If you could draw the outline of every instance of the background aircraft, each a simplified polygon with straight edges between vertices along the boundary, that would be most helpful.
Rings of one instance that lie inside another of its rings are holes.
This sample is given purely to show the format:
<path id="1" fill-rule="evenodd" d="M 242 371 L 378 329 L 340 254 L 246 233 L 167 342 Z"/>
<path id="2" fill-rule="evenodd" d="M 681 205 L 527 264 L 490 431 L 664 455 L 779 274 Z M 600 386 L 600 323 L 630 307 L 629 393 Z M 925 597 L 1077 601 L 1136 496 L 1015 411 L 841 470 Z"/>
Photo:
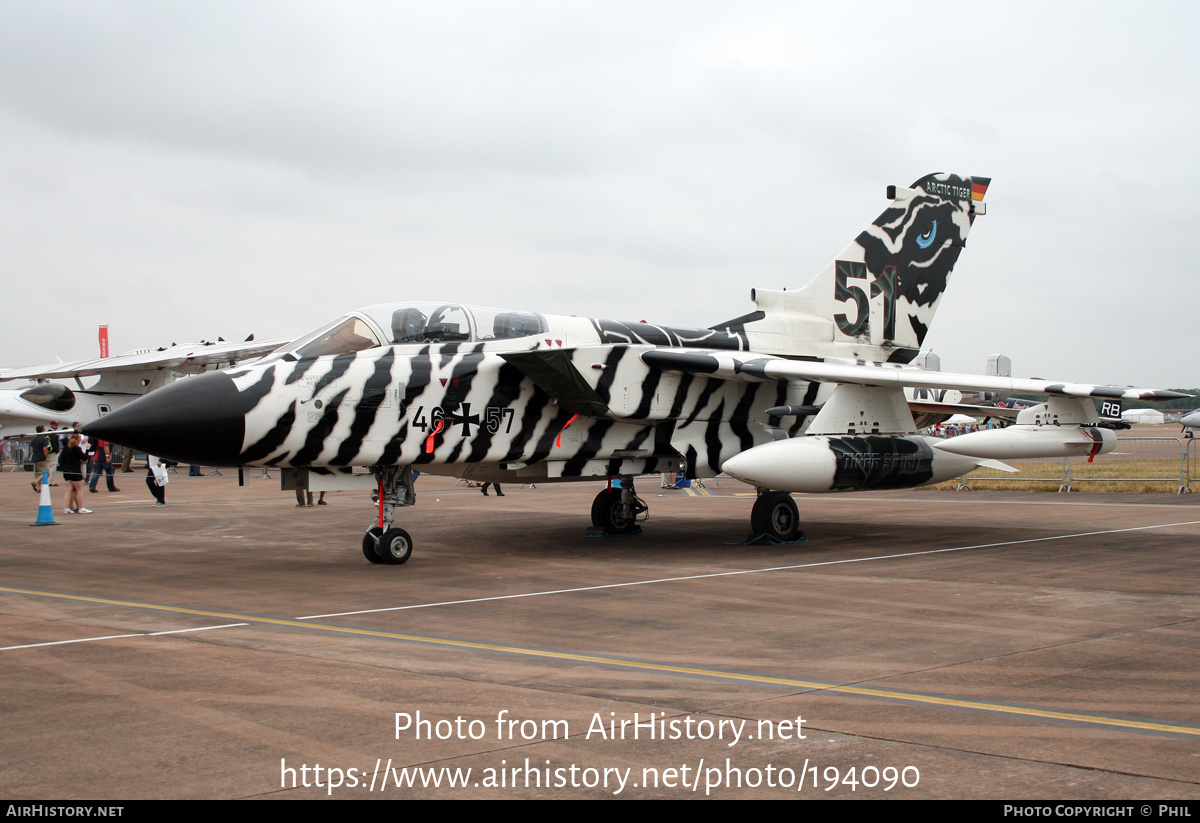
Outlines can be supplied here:
<path id="1" fill-rule="evenodd" d="M 1189 437 L 1193 436 L 1193 432 L 1186 430 L 1191 429 L 1200 428 L 1200 408 L 1183 416 L 1180 421 L 1183 427 L 1183 430 L 1187 431 Z"/>
<path id="2" fill-rule="evenodd" d="M 953 415 L 964 415 L 979 419 L 1004 419 L 1015 418 L 1016 411 L 1008 412 L 1012 407 L 1007 396 L 991 392 L 965 392 L 945 389 L 941 390 L 910 388 L 905 391 L 918 428 L 924 428 L 949 421 Z M 1002 354 L 993 354 L 988 357 L 985 375 L 1007 377 L 1011 376 L 1011 359 Z M 931 351 L 921 353 L 913 362 L 914 366 L 940 372 L 940 358 Z"/>
<path id="3" fill-rule="evenodd" d="M 1013 397 L 1008 394 L 991 392 L 962 392 L 955 390 L 910 389 L 905 390 L 909 408 L 913 412 L 917 427 L 922 428 L 951 420 L 951 416 L 960 415 L 984 422 L 994 421 L 1003 426 L 1014 422 L 1021 411 L 1038 406 L 1039 401 Z M 1128 430 L 1132 425 L 1122 420 L 1122 402 L 1117 399 L 1101 399 L 1096 401 L 1100 427 L 1116 430 Z M 1002 355 L 992 355 L 989 359 L 987 375 L 1011 376 L 1011 370 L 1006 364 L 1008 358 Z M 932 363 L 921 363 L 922 367 L 937 370 L 937 360 Z M 1001 364 L 1001 370 L 996 370 L 997 363 Z"/>
<path id="4" fill-rule="evenodd" d="M 139 350 L 113 357 L 3 370 L 0 377 L 0 437 L 32 436 L 38 424 L 50 429 L 55 420 L 64 428 L 73 422 L 88 423 L 181 376 L 233 365 L 267 354 L 286 341 L 255 342 L 249 339 L 240 343 L 229 343 L 176 345 L 158 350 Z M 85 388 L 84 378 L 98 378 Z"/>
<path id="5" fill-rule="evenodd" d="M 369 467 L 379 509 L 361 544 L 372 563 L 404 563 L 412 551 L 411 535 L 393 525 L 396 508 L 415 503 L 412 469 L 488 481 L 512 482 L 620 479 L 598 494 L 590 508 L 594 529 L 611 534 L 635 531 L 646 506 L 633 489 L 636 475 L 672 470 L 696 479 L 725 472 L 761 489 L 751 513 L 752 532 L 786 542 L 800 537 L 799 513 L 789 493 L 908 488 L 946 480 L 1007 457 L 1102 453 L 1115 447 L 1115 434 L 1101 427 L 1091 397 L 1165 399 L 1178 393 L 940 372 L 909 366 L 918 353 L 988 187 L 989 179 L 938 174 L 925 176 L 908 188 L 888 187 L 889 206 L 805 287 L 790 291 L 754 289 L 752 312 L 708 328 L 682 328 L 470 307 L 456 303 L 397 303 L 368 307 L 333 321 L 252 364 L 183 381 L 143 398 L 85 428 L 85 432 L 187 463 L 309 468 L 311 489 L 334 487 L 354 466 Z M 918 435 L 904 388 L 1045 395 L 1049 401 L 1017 413 L 1015 425 L 943 441 Z"/>

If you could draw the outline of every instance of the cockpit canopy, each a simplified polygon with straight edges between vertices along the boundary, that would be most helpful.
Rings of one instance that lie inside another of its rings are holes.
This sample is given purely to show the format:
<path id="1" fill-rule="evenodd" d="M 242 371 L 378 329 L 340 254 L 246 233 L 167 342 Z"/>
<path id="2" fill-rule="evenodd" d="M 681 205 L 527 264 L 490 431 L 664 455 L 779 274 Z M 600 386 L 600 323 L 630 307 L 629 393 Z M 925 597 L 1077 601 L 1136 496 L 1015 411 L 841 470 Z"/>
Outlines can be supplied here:
<path id="1" fill-rule="evenodd" d="M 72 390 L 62 384 L 48 383 L 42 383 L 21 393 L 21 399 L 54 412 L 63 412 L 70 411 L 75 406 L 76 398 Z"/>
<path id="2" fill-rule="evenodd" d="M 298 339 L 280 350 L 281 354 L 290 353 L 302 358 L 351 353 L 380 346 L 453 342 L 483 342 L 495 340 L 515 339 L 541 334 L 546 331 L 546 320 L 539 314 L 445 303 L 420 302 L 380 304 L 357 310 Z"/>

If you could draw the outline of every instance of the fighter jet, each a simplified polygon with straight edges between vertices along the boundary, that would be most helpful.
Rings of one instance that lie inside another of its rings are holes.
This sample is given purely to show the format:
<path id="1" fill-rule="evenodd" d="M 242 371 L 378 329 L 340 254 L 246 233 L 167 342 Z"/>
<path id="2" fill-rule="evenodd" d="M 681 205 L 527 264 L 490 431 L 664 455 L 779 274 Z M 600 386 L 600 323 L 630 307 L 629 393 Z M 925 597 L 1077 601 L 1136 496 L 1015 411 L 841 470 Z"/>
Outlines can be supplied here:
<path id="1" fill-rule="evenodd" d="M 0 437 L 31 437 L 39 424 L 52 429 L 51 423 L 92 422 L 154 389 L 162 387 L 182 375 L 198 373 L 211 368 L 226 367 L 262 356 L 285 342 L 280 340 L 256 342 L 251 339 L 240 343 L 202 343 L 136 350 L 117 356 L 5 370 L 0 375 Z M 100 377 L 85 387 L 84 378 Z M 74 381 L 75 388 L 62 381 Z"/>
<path id="2" fill-rule="evenodd" d="M 1186 436 L 1190 438 L 1194 436 L 1192 429 L 1200 428 L 1200 408 L 1183 416 L 1180 420 L 1182 427 L 1182 431 L 1186 432 Z"/>
<path id="3" fill-rule="evenodd" d="M 472 307 L 456 303 L 395 303 L 371 306 L 340 317 L 248 366 L 182 381 L 130 404 L 84 429 L 87 433 L 176 460 L 213 465 L 309 468 L 311 489 L 354 485 L 353 467 L 364 469 L 379 508 L 361 543 L 372 563 L 399 564 L 409 560 L 413 544 L 410 533 L 394 525 L 396 509 L 414 504 L 413 470 L 486 481 L 543 482 L 609 479 L 590 507 L 595 533 L 633 533 L 647 508 L 633 487 L 636 476 L 664 471 L 703 479 L 724 472 L 760 488 L 750 516 L 752 534 L 790 542 L 801 536 L 799 511 L 789 493 L 911 488 L 952 478 L 1008 457 L 1103 453 L 1115 447 L 1114 433 L 1100 426 L 1091 397 L 1169 398 L 1175 393 L 1000 376 L 942 373 L 909 365 L 917 355 L 975 218 L 983 213 L 988 178 L 933 173 L 906 187 L 888 187 L 888 207 L 809 283 L 796 291 L 753 289 L 754 311 L 703 329 Z M 918 435 L 904 388 L 1045 395 L 1048 401 L 1019 413 L 1013 426 L 942 441 Z"/>

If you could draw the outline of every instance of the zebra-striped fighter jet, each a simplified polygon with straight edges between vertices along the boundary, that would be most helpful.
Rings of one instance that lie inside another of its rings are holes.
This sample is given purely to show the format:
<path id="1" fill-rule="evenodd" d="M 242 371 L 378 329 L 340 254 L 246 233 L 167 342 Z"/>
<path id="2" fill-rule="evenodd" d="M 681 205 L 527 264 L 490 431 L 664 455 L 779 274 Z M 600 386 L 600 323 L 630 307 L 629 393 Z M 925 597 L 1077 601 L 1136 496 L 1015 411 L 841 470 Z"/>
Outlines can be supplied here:
<path id="1" fill-rule="evenodd" d="M 307 468 L 312 489 L 352 486 L 365 466 L 379 509 L 361 544 L 372 563 L 403 564 L 412 552 L 412 537 L 394 524 L 396 508 L 414 504 L 413 469 L 482 481 L 541 482 L 620 478 L 598 494 L 590 508 L 594 530 L 614 535 L 636 531 L 646 506 L 633 487 L 637 475 L 670 471 L 701 479 L 725 472 L 761 489 L 751 512 L 752 533 L 783 542 L 801 537 L 799 512 L 789 493 L 908 488 L 953 478 L 998 458 L 1100 452 L 1113 448 L 1113 432 L 1099 428 L 1091 397 L 1167 398 L 1171 393 L 938 372 L 912 366 L 976 215 L 982 214 L 989 179 L 933 173 L 906 188 L 888 187 L 888 207 L 806 286 L 794 291 L 751 290 L 752 312 L 705 328 L 684 328 L 473 307 L 454 303 L 399 303 L 370 306 L 339 318 L 254 363 L 171 385 L 108 415 L 84 431 L 170 459 L 210 465 Z M 1023 412 L 1013 427 L 943 441 L 918 435 L 904 388 L 1046 394 L 1050 401 Z"/>

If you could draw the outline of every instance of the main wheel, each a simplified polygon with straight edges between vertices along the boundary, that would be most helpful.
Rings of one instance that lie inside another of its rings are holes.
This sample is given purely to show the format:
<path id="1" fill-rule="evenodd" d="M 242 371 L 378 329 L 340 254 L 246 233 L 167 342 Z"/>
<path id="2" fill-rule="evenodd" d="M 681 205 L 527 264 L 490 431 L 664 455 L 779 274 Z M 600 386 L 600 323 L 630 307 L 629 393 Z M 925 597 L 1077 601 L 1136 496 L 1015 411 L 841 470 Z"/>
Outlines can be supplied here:
<path id="1" fill-rule="evenodd" d="M 404 530 L 399 528 L 392 528 L 383 533 L 376 550 L 381 563 L 394 565 L 405 563 L 411 556 L 413 546 L 410 535 Z"/>
<path id="2" fill-rule="evenodd" d="M 770 491 L 759 496 L 752 509 L 751 520 L 752 531 L 756 535 L 767 535 L 781 542 L 790 542 L 798 539 L 800 532 L 800 521 L 798 509 L 789 493 L 778 491 Z"/>
<path id="3" fill-rule="evenodd" d="M 633 531 L 637 528 L 636 513 L 621 505 L 622 490 L 618 489 L 605 489 L 600 492 L 593 501 L 591 512 L 592 523 L 595 527 L 602 528 L 613 534 L 625 534 Z"/>
<path id="4" fill-rule="evenodd" d="M 375 548 L 376 544 L 375 539 L 382 534 L 382 529 L 377 526 L 371 526 L 364 535 L 362 543 L 362 550 L 365 557 L 373 564 L 379 564 L 383 562 L 377 554 Z"/>

